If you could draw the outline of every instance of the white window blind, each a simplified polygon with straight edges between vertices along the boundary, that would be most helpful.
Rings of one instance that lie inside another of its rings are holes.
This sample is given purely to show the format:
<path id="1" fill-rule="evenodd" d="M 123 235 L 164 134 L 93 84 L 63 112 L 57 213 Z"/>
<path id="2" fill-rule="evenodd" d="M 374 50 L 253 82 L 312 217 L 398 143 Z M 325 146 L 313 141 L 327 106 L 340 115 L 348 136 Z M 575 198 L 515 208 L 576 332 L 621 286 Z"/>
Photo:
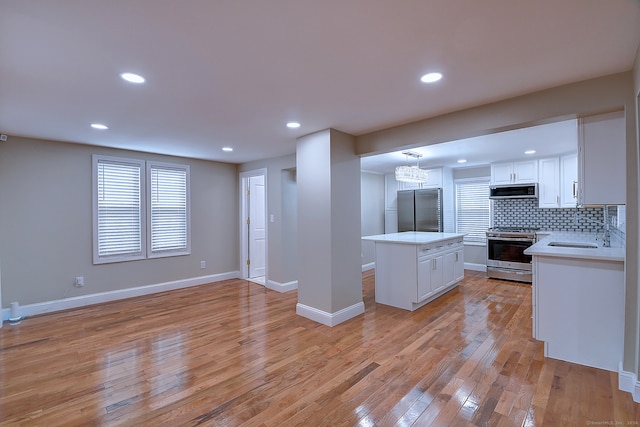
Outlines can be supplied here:
<path id="1" fill-rule="evenodd" d="M 142 204 L 142 193 L 144 188 L 143 173 L 144 162 L 123 160 L 94 156 L 94 189 L 95 193 L 94 207 L 95 211 L 94 220 L 94 263 L 144 258 L 143 240 L 144 208 Z"/>
<path id="2" fill-rule="evenodd" d="M 189 236 L 189 166 L 161 164 L 149 162 L 148 166 L 150 189 L 150 199 L 149 203 L 150 217 L 149 257 L 183 254 L 190 253 Z"/>
<path id="3" fill-rule="evenodd" d="M 456 196 L 456 232 L 466 234 L 465 241 L 472 242 L 486 242 L 486 232 L 490 224 L 489 178 L 485 179 L 457 180 L 455 184 Z"/>

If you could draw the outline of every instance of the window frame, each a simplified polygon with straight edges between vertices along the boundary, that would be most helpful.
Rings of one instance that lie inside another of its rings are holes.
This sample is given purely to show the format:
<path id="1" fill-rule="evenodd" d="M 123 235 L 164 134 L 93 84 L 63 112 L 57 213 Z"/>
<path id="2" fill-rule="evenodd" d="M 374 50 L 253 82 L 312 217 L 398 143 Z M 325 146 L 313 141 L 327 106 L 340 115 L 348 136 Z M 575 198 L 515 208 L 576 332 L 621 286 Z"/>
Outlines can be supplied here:
<path id="1" fill-rule="evenodd" d="M 459 230 L 459 212 L 460 212 L 458 196 L 459 192 L 459 184 L 486 183 L 488 188 L 490 185 L 490 176 L 482 177 L 465 178 L 455 179 L 454 182 L 454 219 L 455 229 L 457 233 L 462 233 Z M 474 238 L 470 238 L 465 234 L 464 241 L 464 245 L 486 246 L 486 237 Z M 489 194 L 487 192 L 487 200 L 489 208 L 488 210 L 487 227 L 485 231 L 491 226 L 493 207 L 492 201 L 488 198 Z"/>

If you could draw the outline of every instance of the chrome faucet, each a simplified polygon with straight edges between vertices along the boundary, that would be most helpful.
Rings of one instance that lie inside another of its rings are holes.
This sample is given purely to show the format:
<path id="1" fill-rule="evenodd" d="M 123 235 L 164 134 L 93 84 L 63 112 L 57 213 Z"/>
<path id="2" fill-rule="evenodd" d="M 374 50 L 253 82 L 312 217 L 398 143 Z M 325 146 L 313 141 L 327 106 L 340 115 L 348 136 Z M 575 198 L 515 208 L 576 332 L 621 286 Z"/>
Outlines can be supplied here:
<path id="1" fill-rule="evenodd" d="M 603 247 L 610 247 L 611 245 L 611 241 L 610 223 L 608 211 L 608 207 L 609 206 L 605 205 L 603 206 L 604 212 L 603 211 L 604 228 L 603 243 Z"/>
<path id="2" fill-rule="evenodd" d="M 584 217 L 581 218 L 588 222 L 602 226 L 603 226 L 603 247 L 611 247 L 611 227 L 608 210 L 608 205 L 603 205 L 603 222 L 598 221 L 594 220 Z M 574 217 L 574 223 L 577 223 L 578 217 L 578 206 L 576 206 Z M 598 239 L 598 235 L 596 232 L 596 240 Z"/>

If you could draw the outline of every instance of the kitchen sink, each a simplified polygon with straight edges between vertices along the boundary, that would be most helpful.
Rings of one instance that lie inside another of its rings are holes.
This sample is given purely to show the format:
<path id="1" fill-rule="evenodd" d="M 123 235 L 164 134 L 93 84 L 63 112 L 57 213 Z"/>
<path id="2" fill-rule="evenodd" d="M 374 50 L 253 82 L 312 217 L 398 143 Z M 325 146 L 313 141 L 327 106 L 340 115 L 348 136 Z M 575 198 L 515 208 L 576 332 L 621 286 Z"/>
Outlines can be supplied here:
<path id="1" fill-rule="evenodd" d="M 575 248 L 585 249 L 590 248 L 598 248 L 598 245 L 594 243 L 578 242 L 557 242 L 556 241 L 548 243 L 548 246 L 556 247 Z"/>

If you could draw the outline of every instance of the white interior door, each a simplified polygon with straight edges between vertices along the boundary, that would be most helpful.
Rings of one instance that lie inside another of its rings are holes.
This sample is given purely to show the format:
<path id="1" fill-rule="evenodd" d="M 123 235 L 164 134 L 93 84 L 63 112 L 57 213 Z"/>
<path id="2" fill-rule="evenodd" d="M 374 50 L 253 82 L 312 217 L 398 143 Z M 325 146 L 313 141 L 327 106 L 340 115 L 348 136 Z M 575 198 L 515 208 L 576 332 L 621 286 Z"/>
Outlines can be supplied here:
<path id="1" fill-rule="evenodd" d="M 249 278 L 253 278 L 260 277 L 265 275 L 266 243 L 266 217 L 265 213 L 266 205 L 264 175 L 249 177 L 248 211 L 249 211 L 248 231 L 249 265 L 248 274 Z"/>

